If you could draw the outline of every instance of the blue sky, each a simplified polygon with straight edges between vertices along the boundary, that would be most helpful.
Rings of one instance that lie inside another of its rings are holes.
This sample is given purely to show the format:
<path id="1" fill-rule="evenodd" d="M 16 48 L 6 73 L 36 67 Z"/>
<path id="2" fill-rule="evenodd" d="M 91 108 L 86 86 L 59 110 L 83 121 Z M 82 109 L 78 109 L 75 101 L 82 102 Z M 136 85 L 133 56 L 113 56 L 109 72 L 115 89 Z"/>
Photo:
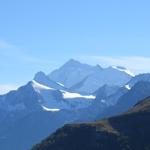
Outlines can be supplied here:
<path id="1" fill-rule="evenodd" d="M 40 70 L 48 73 L 62 64 L 69 59 L 73 58 L 87 63 L 94 64 L 100 63 L 102 66 L 115 65 L 122 65 L 129 68 L 135 73 L 144 72 L 150 72 L 150 8 L 150 1 L 148 0 L 94 0 L 21 0 L 0 0 L 0 66 L 1 72 L 0 85 L 0 89 L 11 88 L 23 84 L 32 79 L 35 73 Z"/>

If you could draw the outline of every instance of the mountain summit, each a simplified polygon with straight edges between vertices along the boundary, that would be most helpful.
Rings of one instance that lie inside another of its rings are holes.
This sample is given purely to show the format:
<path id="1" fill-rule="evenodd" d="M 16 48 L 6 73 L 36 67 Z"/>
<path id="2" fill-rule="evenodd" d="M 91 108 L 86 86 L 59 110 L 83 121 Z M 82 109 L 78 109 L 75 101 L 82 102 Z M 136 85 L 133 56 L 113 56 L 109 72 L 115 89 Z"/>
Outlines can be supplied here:
<path id="1" fill-rule="evenodd" d="M 126 69 L 122 67 L 113 67 L 103 68 L 99 65 L 95 66 L 91 66 L 86 64 L 83 64 L 75 60 L 71 59 L 61 67 L 58 69 L 49 74 L 49 78 L 54 81 L 62 83 L 65 87 L 70 88 L 75 91 L 77 92 L 86 93 L 91 93 L 95 92 L 99 88 L 106 84 L 109 85 L 123 86 L 126 83 L 133 77 L 130 72 Z"/>
<path id="2" fill-rule="evenodd" d="M 50 73 L 49 78 L 57 82 L 59 82 L 63 84 L 64 84 L 65 87 L 69 88 L 78 83 L 81 81 L 90 74 L 92 73 L 92 69 L 93 67 L 89 65 L 80 63 L 81 62 L 76 61 L 72 59 L 71 59 L 58 69 L 53 71 L 54 72 Z"/>

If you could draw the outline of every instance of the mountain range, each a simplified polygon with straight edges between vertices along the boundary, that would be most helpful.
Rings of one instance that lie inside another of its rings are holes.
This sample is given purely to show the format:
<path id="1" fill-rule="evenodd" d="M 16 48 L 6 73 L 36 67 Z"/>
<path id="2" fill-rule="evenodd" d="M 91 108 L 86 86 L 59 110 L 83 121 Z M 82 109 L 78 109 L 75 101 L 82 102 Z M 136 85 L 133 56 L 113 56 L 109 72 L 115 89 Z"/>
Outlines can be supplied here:
<path id="1" fill-rule="evenodd" d="M 0 96 L 0 148 L 3 150 L 26 150 L 30 148 L 66 124 L 71 123 L 89 122 L 120 114 L 133 107 L 134 105 L 150 95 L 150 74 L 133 75 L 130 71 L 123 67 L 119 66 L 111 66 L 107 68 L 103 68 L 99 65 L 93 66 L 81 63 L 72 59 L 65 63 L 64 65 L 48 74 L 41 71 L 35 74 L 34 78 L 30 81 L 16 90 Z"/>

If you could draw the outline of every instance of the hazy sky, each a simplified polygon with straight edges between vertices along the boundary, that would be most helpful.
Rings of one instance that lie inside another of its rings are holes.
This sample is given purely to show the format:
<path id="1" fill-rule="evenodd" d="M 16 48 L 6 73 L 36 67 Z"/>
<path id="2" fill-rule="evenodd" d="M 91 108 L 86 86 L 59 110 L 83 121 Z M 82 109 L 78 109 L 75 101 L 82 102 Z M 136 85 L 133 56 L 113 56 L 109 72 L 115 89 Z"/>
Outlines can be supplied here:
<path id="1" fill-rule="evenodd" d="M 102 66 L 115 65 L 121 65 L 127 67 L 136 73 L 141 72 L 150 72 L 150 0 L 0 0 L 0 68 L 1 72 L 0 85 L 0 89 L 12 88 L 14 86 L 23 84 L 32 79 L 35 73 L 40 70 L 48 73 L 53 69 L 59 66 L 69 59 L 73 58 L 87 63 L 94 64 L 100 63 Z"/>

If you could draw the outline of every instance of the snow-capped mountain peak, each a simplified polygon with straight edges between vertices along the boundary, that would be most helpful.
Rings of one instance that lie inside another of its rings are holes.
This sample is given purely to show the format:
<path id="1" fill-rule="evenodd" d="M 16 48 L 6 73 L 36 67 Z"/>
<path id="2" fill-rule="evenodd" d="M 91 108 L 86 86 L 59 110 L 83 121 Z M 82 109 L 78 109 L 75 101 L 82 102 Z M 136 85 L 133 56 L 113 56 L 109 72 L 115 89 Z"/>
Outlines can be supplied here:
<path id="1" fill-rule="evenodd" d="M 55 82 L 63 84 L 66 87 L 78 93 L 79 92 L 83 94 L 89 94 L 93 93 L 101 87 L 106 84 L 110 85 L 114 85 L 123 86 L 134 76 L 129 70 L 123 67 L 117 67 L 115 66 L 107 68 L 103 68 L 99 65 L 93 66 L 87 64 L 81 63 L 75 60 L 71 59 L 61 67 L 58 69 L 49 74 L 49 78 L 52 80 L 56 81 Z"/>
<path id="2" fill-rule="evenodd" d="M 49 74 L 49 78 L 54 81 L 57 82 L 58 82 L 64 85 L 65 87 L 70 88 L 76 84 L 80 82 L 86 77 L 93 72 L 92 68 L 94 67 L 86 64 L 83 64 L 75 60 L 71 59 L 58 69 L 55 70 Z"/>

